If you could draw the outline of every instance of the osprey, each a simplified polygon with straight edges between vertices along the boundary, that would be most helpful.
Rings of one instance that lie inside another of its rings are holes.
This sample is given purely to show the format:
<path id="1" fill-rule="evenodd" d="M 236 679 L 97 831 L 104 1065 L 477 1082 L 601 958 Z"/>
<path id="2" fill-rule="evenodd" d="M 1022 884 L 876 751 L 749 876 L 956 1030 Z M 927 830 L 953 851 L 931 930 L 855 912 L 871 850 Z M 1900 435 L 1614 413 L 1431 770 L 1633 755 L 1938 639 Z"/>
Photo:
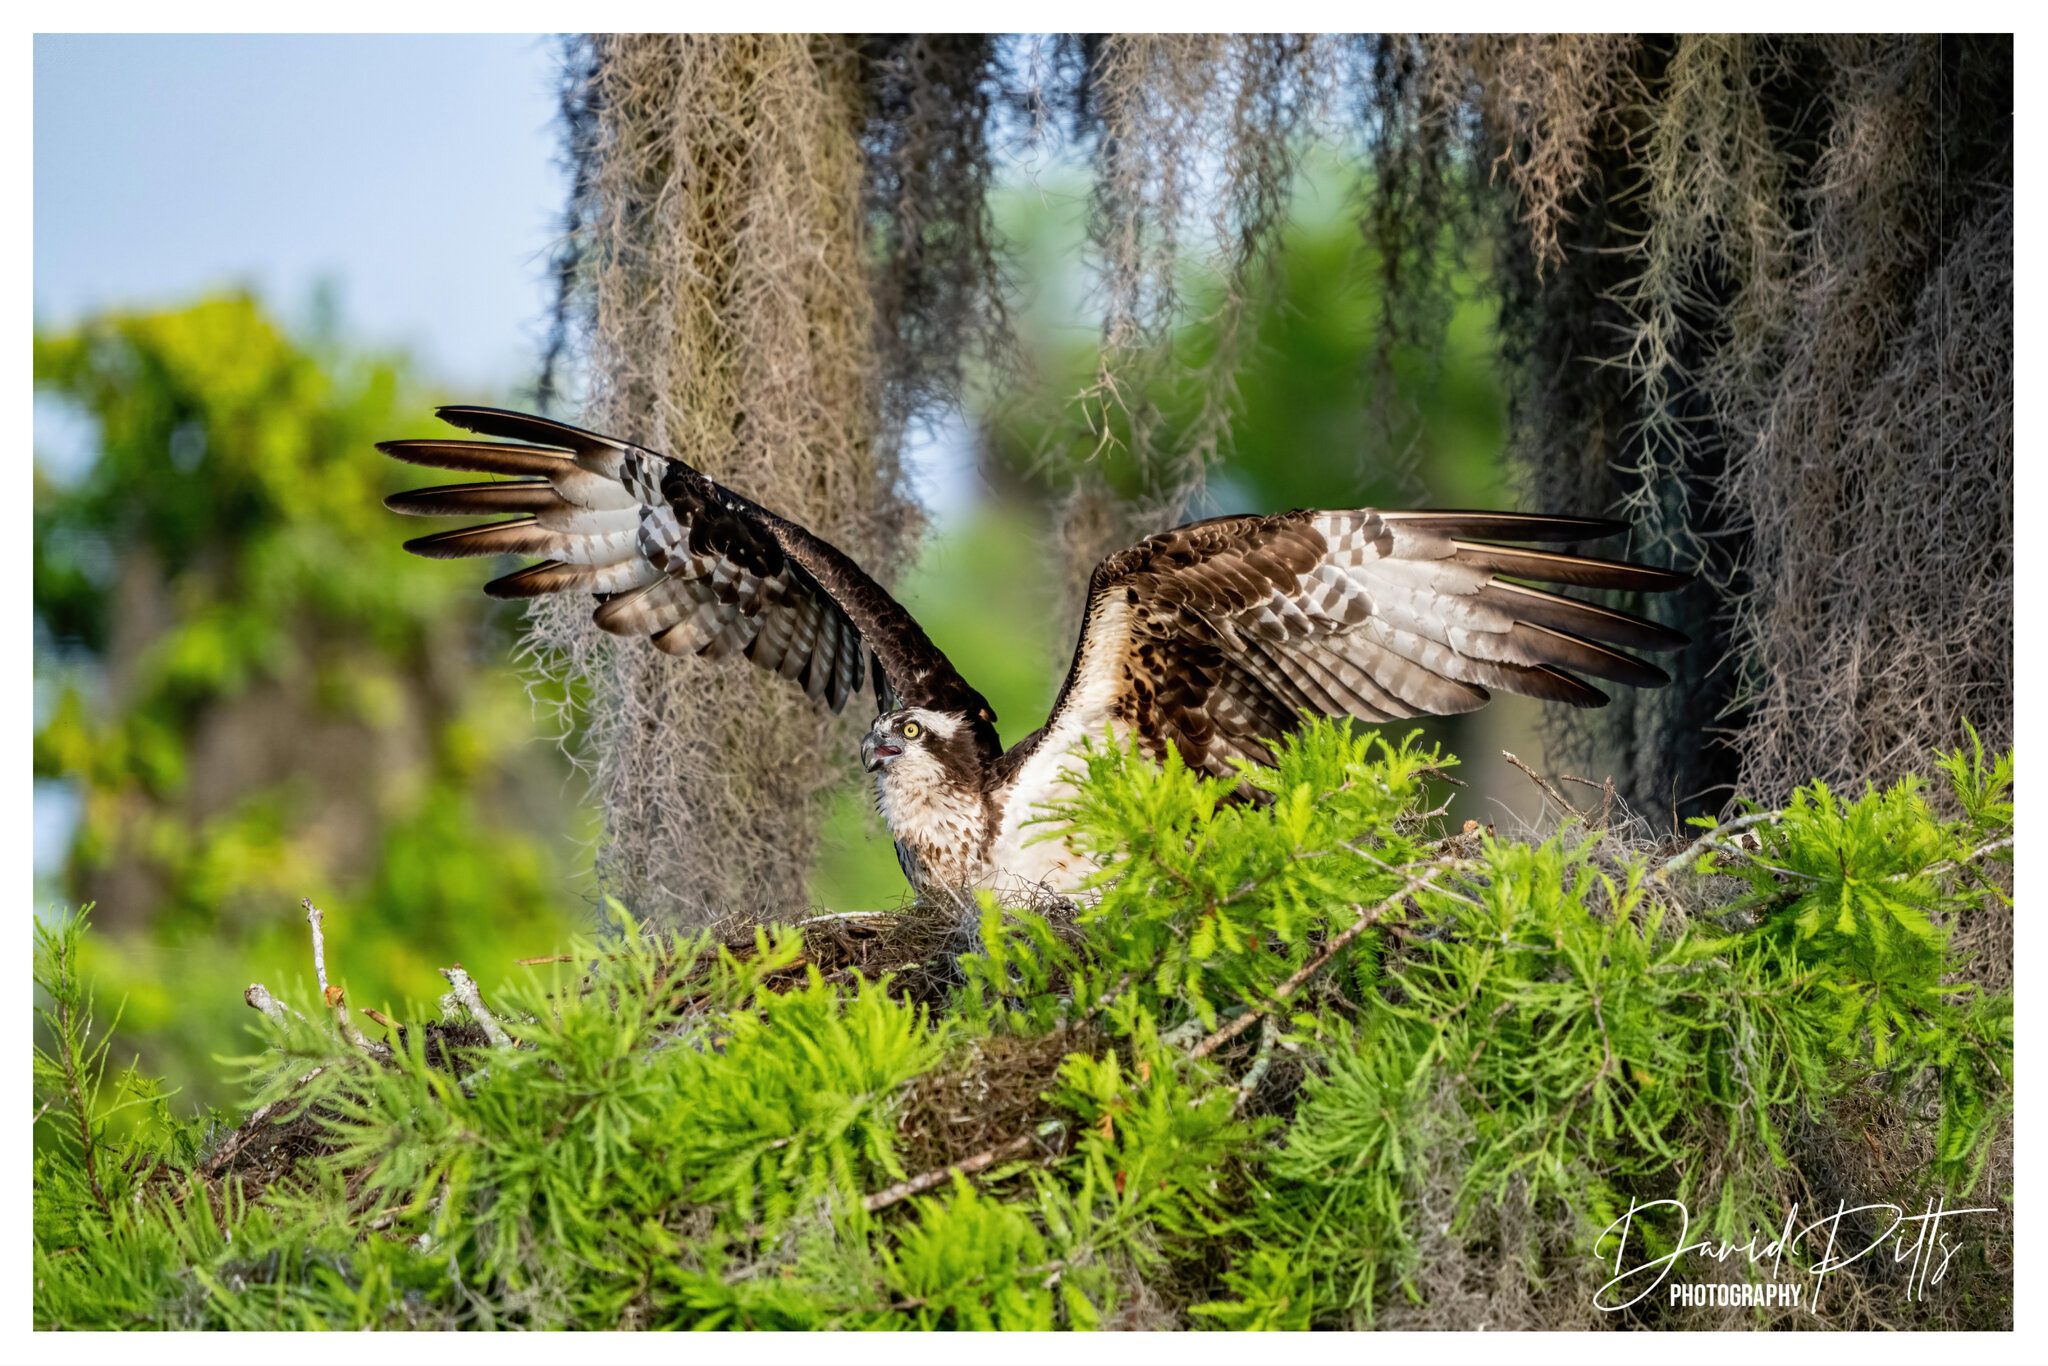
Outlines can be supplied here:
<path id="1" fill-rule="evenodd" d="M 1625 530 L 1610 520 L 1478 511 L 1307 510 L 1210 518 L 1153 536 L 1106 558 L 1093 572 L 1074 658 L 1045 725 L 1005 750 L 990 707 L 899 603 L 839 549 L 674 458 L 550 419 L 481 406 L 439 408 L 449 424 L 502 441 L 411 440 L 380 443 L 385 454 L 416 464 L 513 478 L 414 490 L 386 499 L 398 513 L 435 516 L 516 513 L 514 518 L 409 540 L 406 549 L 433 558 L 512 554 L 546 558 L 484 586 L 496 598 L 589 592 L 598 626 L 680 656 L 743 657 L 799 686 L 838 713 L 870 677 L 879 712 L 860 748 L 906 875 L 921 892 L 1072 890 L 1092 870 L 1082 855 L 1029 822 L 1071 788 L 1084 742 L 1111 734 L 1160 761 L 1172 751 L 1199 772 L 1226 777 L 1312 713 L 1378 722 L 1473 711 L 1494 689 L 1591 708 L 1609 700 L 1580 674 L 1649 687 L 1669 681 L 1661 670 L 1615 647 L 1670 650 L 1687 639 L 1651 621 L 1517 582 L 1661 592 L 1689 581 L 1670 571 L 1501 543 L 1573 543 Z"/>

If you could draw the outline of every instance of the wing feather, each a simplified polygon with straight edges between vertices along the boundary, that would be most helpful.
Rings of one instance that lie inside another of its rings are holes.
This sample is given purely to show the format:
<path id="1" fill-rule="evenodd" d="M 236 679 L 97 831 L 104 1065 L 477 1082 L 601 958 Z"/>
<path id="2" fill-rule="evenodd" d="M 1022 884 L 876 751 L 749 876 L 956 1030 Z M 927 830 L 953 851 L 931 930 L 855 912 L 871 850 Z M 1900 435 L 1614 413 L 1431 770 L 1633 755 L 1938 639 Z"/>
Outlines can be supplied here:
<path id="1" fill-rule="evenodd" d="M 997 749 L 993 711 L 931 642 L 910 614 L 837 547 L 669 457 L 550 418 L 479 406 L 457 405 L 438 410 L 444 421 L 494 440 L 444 439 L 384 442 L 380 451 L 412 464 L 510 477 L 508 481 L 446 486 L 392 495 L 393 511 L 426 516 L 525 515 L 410 540 L 406 548 L 433 559 L 509 554 L 543 557 L 541 562 L 489 582 L 491 595 L 515 599 L 577 590 L 599 596 L 594 619 L 608 633 L 646 637 L 664 652 L 718 659 L 744 653 L 756 666 L 797 683 L 813 698 L 839 711 L 859 689 L 872 663 L 878 700 L 964 714 L 991 758 Z"/>
<path id="2" fill-rule="evenodd" d="M 1580 675 L 1651 687 L 1668 681 L 1664 672 L 1626 650 L 1670 650 L 1687 638 L 1642 616 L 1544 590 L 1518 580 L 1627 592 L 1661 593 L 1688 583 L 1686 576 L 1648 566 L 1509 544 L 1567 545 L 1621 532 L 1624 524 L 1603 519 L 1476 511 L 1387 512 L 1361 510 L 1214 518 L 1156 536 L 1106 559 L 1094 573 L 1076 655 L 1047 726 L 1003 761 L 1014 769 L 1043 747 L 1070 748 L 1108 728 L 1136 737 L 1157 757 L 1176 749 L 1192 767 L 1225 775 L 1236 759 L 1265 759 L 1265 747 L 1313 712 L 1377 722 L 1471 711 L 1503 691 L 1584 707 L 1605 705 L 1608 696 Z"/>

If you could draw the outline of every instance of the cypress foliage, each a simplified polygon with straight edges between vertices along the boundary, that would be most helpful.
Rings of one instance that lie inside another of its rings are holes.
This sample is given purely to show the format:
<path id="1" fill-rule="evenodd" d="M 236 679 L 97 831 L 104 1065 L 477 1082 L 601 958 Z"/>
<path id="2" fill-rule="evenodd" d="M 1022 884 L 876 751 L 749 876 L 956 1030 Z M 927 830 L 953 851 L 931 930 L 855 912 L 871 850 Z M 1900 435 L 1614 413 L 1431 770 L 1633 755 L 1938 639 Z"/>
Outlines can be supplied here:
<path id="1" fill-rule="evenodd" d="M 2009 1181 L 1989 1157 L 2006 1139 L 2012 1092 L 2011 998 L 1973 984 L 1998 968 L 1962 960 L 1956 935 L 2001 902 L 1994 871 L 2012 856 L 2011 758 L 1973 745 L 1942 760 L 1938 788 L 1910 780 L 1850 797 L 1812 783 L 1789 803 L 1660 847 L 1587 815 L 1540 842 L 1438 830 L 1430 806 L 1454 759 L 1319 723 L 1233 784 L 1103 749 L 1064 820 L 1104 864 L 1099 900 L 980 912 L 975 932 L 945 949 L 929 917 L 870 918 L 859 968 L 846 922 L 674 936 L 644 932 L 620 910 L 617 932 L 481 999 L 458 968 L 440 1021 L 393 1025 L 385 1051 L 349 1044 L 316 1003 L 268 1009 L 246 1072 L 251 1115 L 184 1118 L 141 1076 L 110 1079 L 77 958 L 82 917 L 39 928 L 34 1314 L 41 1327 L 651 1327 L 1566 1326 L 1595 1322 L 1616 1220 L 1635 1208 L 1639 1244 L 1770 1238 L 1796 1203 L 1804 1225 L 1845 1201 L 1997 1206 L 1966 1229 L 1941 1281 L 1909 1298 L 1886 1251 L 1833 1274 L 1818 1312 L 1828 1324 L 1999 1327 L 2011 1322 Z M 1617 1314 L 1634 1327 L 1763 1326 L 1810 1310 L 1683 1311 L 1651 1297 Z M 1674 1279 L 1764 1277 L 1740 1257 L 1690 1262 Z M 1843 1162 L 1866 1145 L 1883 1151 L 1877 1167 Z"/>

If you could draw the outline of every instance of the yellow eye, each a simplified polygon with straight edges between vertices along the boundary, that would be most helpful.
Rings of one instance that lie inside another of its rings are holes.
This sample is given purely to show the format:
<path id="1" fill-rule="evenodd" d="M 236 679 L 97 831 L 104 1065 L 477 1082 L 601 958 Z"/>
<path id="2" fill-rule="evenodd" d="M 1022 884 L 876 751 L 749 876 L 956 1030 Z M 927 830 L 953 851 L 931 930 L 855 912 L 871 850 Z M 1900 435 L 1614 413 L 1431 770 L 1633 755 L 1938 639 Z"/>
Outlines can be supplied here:
<path id="1" fill-rule="evenodd" d="M 901 728 L 901 732 L 906 739 L 915 739 L 921 732 L 921 726 L 914 721 L 906 721 Z"/>

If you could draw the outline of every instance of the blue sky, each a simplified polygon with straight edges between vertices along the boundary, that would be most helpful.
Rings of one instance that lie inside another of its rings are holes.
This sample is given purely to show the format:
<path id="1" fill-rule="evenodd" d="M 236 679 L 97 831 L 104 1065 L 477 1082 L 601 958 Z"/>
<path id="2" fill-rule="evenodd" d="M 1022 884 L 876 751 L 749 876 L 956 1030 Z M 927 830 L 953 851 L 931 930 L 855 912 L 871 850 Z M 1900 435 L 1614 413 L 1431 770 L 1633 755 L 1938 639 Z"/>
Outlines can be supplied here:
<path id="1" fill-rule="evenodd" d="M 104 307 L 174 305 L 226 284 L 251 286 L 288 320 L 305 316 L 323 284 L 339 299 L 345 335 L 357 341 L 405 347 L 432 379 L 497 399 L 531 380 L 553 291 L 545 269 L 567 190 L 555 129 L 557 42 L 548 36 L 42 35 L 35 39 L 34 299 L 37 322 L 57 326 Z M 943 518 L 972 498 L 971 454 L 959 429 L 919 434 L 906 457 L 921 493 Z M 90 434 L 48 404 L 37 405 L 37 450 L 53 471 L 89 457 Z"/>
<path id="2" fill-rule="evenodd" d="M 34 298 L 38 323 L 61 324 L 104 306 L 173 304 L 229 283 L 254 287 L 288 317 L 302 315 L 321 281 L 333 286 L 350 336 L 408 348 L 429 373 L 452 384 L 501 387 L 528 379 L 547 306 L 546 254 L 565 196 L 553 128 L 556 64 L 553 40 L 534 36 L 39 36 L 35 42 Z"/>

